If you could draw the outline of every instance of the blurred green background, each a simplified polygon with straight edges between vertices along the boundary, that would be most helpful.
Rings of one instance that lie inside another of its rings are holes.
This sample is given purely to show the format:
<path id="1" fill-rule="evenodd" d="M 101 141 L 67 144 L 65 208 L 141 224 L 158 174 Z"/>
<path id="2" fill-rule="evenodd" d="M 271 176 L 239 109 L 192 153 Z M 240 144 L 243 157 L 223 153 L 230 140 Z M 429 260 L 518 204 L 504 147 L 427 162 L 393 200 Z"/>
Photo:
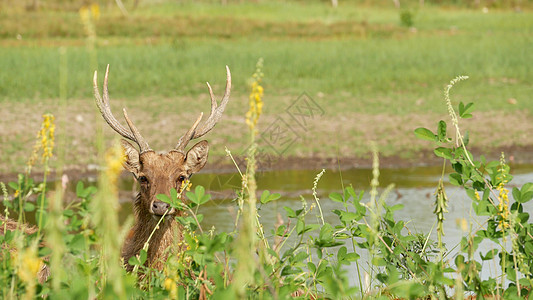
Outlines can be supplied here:
<path id="1" fill-rule="evenodd" d="M 305 91 L 325 112 L 305 128 L 293 127 L 299 139 L 281 155 L 285 158 L 311 158 L 348 157 L 365 159 L 369 151 L 368 142 L 374 139 L 383 155 L 424 164 L 424 151 L 432 151 L 432 144 L 415 140 L 411 131 L 418 127 L 436 128 L 438 120 L 447 118 L 442 92 L 445 85 L 458 74 L 471 77 L 452 90 L 453 103 L 475 102 L 474 118 L 462 125 L 471 133 L 473 148 L 499 150 L 531 147 L 533 74 L 533 1 L 400 1 L 259 1 L 166 1 L 29 1 L 2 0 L 0 4 L 0 97 L 3 107 L 0 117 L 0 167 L 4 172 L 14 172 L 26 161 L 43 112 L 56 113 L 59 133 L 65 138 L 68 146 L 65 156 L 67 167 L 97 164 L 94 142 L 97 129 L 102 127 L 109 142 L 115 134 L 103 125 L 92 100 L 92 78 L 94 70 L 99 70 L 101 84 L 106 64 L 111 64 L 109 83 L 112 107 L 118 119 L 121 107 L 127 107 L 138 126 L 153 147 L 159 150 L 169 149 L 201 111 L 209 112 L 209 100 L 205 83 L 209 80 L 219 98 L 223 93 L 225 64 L 231 68 L 233 80 L 232 99 L 221 122 L 207 138 L 212 145 L 211 161 L 224 157 L 224 145 L 239 155 L 246 147 L 244 115 L 248 108 L 249 81 L 258 59 L 264 58 L 264 115 L 259 126 L 264 129 L 280 118 L 290 119 L 285 110 Z"/>

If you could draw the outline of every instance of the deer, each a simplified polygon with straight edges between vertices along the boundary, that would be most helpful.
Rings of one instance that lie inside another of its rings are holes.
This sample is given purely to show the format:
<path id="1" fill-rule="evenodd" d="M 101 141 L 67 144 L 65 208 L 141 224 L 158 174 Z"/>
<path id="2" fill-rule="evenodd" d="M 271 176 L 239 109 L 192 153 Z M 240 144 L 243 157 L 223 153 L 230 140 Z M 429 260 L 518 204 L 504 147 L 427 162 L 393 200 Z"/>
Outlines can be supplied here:
<path id="1" fill-rule="evenodd" d="M 4 215 L 0 215 L 0 235 L 4 236 L 7 231 L 21 230 L 24 234 L 29 235 L 33 234 L 37 232 L 37 227 L 18 222 L 9 218 L 5 217 Z M 36 275 L 39 282 L 42 284 L 47 280 L 50 275 L 50 269 L 48 265 L 43 261 L 48 261 L 48 257 L 45 257 L 41 262 L 39 269 Z M 17 251 L 3 242 L 0 247 L 4 249 L 8 249 L 11 253 L 15 253 Z M 44 244 L 42 241 L 39 245 L 43 248 Z M 0 259 L 2 258 L 0 255 Z"/>
<path id="2" fill-rule="evenodd" d="M 183 214 L 155 197 L 159 194 L 169 195 L 171 189 L 179 190 L 190 177 L 202 169 L 207 162 L 209 146 L 206 140 L 200 141 L 186 151 L 186 147 L 190 141 L 201 137 L 210 132 L 220 119 L 229 100 L 231 88 L 231 76 L 230 69 L 226 65 L 226 84 L 225 91 L 219 106 L 209 83 L 207 85 L 211 100 L 211 113 L 205 122 L 200 125 L 204 113 L 201 113 L 189 130 L 180 137 L 175 147 L 167 152 L 157 153 L 151 148 L 129 117 L 124 107 L 123 114 L 128 127 L 127 129 L 112 114 L 109 103 L 108 82 L 109 66 L 107 64 L 103 85 L 103 92 L 100 96 L 97 81 L 97 71 L 95 71 L 93 79 L 95 102 L 103 118 L 114 131 L 124 138 L 121 142 L 125 155 L 124 168 L 133 175 L 134 179 L 139 184 L 139 191 L 133 202 L 133 208 L 135 220 L 133 226 L 125 238 L 121 252 L 123 263 L 127 271 L 131 272 L 134 268 L 128 262 L 131 257 L 138 255 L 140 251 L 148 240 L 151 233 L 156 229 L 150 240 L 145 265 L 161 271 L 168 257 L 168 249 L 175 245 L 175 239 L 183 240 L 183 226 L 174 218 Z M 165 218 L 160 222 L 158 230 L 156 227 L 161 218 Z M 182 196 L 179 200 L 184 201 Z M 137 148 L 130 141 L 136 144 Z"/>

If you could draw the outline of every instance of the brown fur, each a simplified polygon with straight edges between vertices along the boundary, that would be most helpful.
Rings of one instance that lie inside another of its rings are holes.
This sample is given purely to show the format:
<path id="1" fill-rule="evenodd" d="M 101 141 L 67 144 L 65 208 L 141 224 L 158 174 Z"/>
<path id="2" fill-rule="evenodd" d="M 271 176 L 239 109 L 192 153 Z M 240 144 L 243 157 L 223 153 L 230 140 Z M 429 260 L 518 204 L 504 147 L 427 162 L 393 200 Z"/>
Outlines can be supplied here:
<path id="1" fill-rule="evenodd" d="M 20 224 L 13 220 L 6 218 L 2 215 L 0 215 L 0 235 L 4 235 L 6 231 L 14 231 L 18 229 L 22 231 L 28 235 L 34 234 L 38 229 L 34 226 L 30 226 L 26 224 Z M 50 270 L 48 265 L 43 262 L 37 276 L 40 283 L 44 283 L 48 278 L 50 274 Z M 11 248 L 8 250 L 13 253 L 17 249 Z M 8 247 L 8 245 L 4 244 L 2 246 L 4 249 Z M 43 246 L 42 242 L 39 246 Z M 46 257 L 45 260 L 49 260 Z"/>
<path id="2" fill-rule="evenodd" d="M 155 197 L 159 194 L 168 194 L 172 188 L 178 190 L 185 181 L 194 173 L 203 168 L 207 160 L 208 150 L 208 141 L 202 141 L 193 146 L 189 151 L 184 153 L 189 141 L 202 137 L 212 129 L 220 119 L 229 100 L 231 88 L 231 74 L 228 66 L 226 66 L 226 88 L 219 105 L 209 84 L 207 84 L 211 100 L 211 112 L 204 124 L 200 125 L 203 116 L 202 112 L 192 126 L 178 141 L 174 149 L 165 154 L 158 154 L 153 151 L 129 117 L 125 109 L 122 110 L 129 129 L 120 124 L 112 114 L 109 103 L 108 84 L 109 64 L 105 73 L 102 96 L 100 94 L 97 82 L 97 72 L 95 71 L 93 79 L 93 85 L 96 104 L 102 116 L 111 128 L 123 137 L 136 143 L 139 148 L 136 148 L 126 140 L 122 140 L 122 144 L 126 157 L 124 167 L 133 174 L 140 186 L 140 192 L 134 203 L 135 223 L 123 246 L 122 257 L 128 271 L 134 268 L 127 262 L 131 257 L 137 255 L 148 240 L 149 246 L 146 264 L 161 270 L 167 257 L 166 252 L 174 239 L 182 239 L 182 228 L 173 217 L 180 213 Z M 156 229 L 156 224 L 163 215 L 167 215 L 162 225 Z M 155 232 L 150 241 L 148 239 L 155 228 Z"/>
<path id="3" fill-rule="evenodd" d="M 141 154 L 128 142 L 123 141 L 123 146 L 127 155 L 127 160 L 124 165 L 136 178 L 140 186 L 140 191 L 134 202 L 135 223 L 124 243 L 122 250 L 122 257 L 127 270 L 130 271 L 134 268 L 127 262 L 131 257 L 137 255 L 144 245 L 157 224 L 160 217 L 152 208 L 154 204 L 161 203 L 156 197 L 159 193 L 169 195 L 171 188 L 179 189 L 185 180 L 204 166 L 207 159 L 208 146 L 206 141 L 202 141 L 195 145 L 185 154 L 174 150 L 164 154 L 158 154 L 153 151 L 148 151 Z M 160 224 L 160 228 L 155 231 L 149 243 L 146 265 L 162 270 L 167 257 L 169 248 L 174 244 L 174 239 L 182 240 L 182 226 L 173 218 L 181 213 L 171 209 L 164 221 Z M 180 249 L 170 249 L 176 252 Z"/>
<path id="4" fill-rule="evenodd" d="M 33 233 L 37 232 L 37 228 L 33 226 L 31 226 L 24 224 L 20 224 L 17 222 L 11 219 L 5 218 L 5 216 L 1 215 L 0 216 L 0 234 L 3 235 L 5 234 L 5 231 L 14 231 L 18 229 L 24 232 L 29 235 L 33 234 Z"/>

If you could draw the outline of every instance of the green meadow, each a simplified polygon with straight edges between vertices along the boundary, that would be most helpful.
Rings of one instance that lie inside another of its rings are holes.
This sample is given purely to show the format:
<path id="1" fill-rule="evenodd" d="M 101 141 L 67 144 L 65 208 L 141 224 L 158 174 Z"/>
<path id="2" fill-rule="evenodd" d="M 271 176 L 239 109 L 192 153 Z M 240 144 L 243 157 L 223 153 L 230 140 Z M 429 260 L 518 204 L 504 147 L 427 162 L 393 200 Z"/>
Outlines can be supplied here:
<path id="1" fill-rule="evenodd" d="M 0 1 L 0 195 L 4 209 L 0 217 L 0 282 L 2 299 L 456 299 L 530 299 L 533 282 L 533 223 L 528 219 L 533 190 L 530 174 L 522 174 L 512 183 L 515 165 L 533 163 L 532 107 L 533 10 L 531 1 L 447 1 L 341 1 L 336 9 L 327 1 L 83 1 L 23 1 Z M 212 177 L 206 187 L 188 182 L 191 174 L 201 170 L 208 157 L 205 142 L 174 161 L 130 148 L 126 155 L 95 106 L 93 98 L 93 75 L 100 90 L 108 63 L 110 104 L 117 119 L 123 106 L 154 150 L 170 149 L 201 112 L 209 112 L 208 80 L 219 98 L 224 92 L 226 64 L 231 69 L 233 89 L 222 119 L 208 136 L 210 158 L 204 171 Z M 418 175 L 421 181 L 408 188 L 379 185 L 392 180 L 380 168 L 429 164 L 439 164 Z M 258 180 L 263 170 L 276 168 L 318 170 L 313 178 L 296 172 L 287 179 L 272 172 L 272 182 Z M 140 191 L 133 214 L 119 222 L 120 199 L 131 199 L 131 189 Z M 223 182 L 223 176 L 235 187 L 221 201 L 209 187 Z M 202 222 L 207 205 L 228 214 L 205 215 L 207 221 L 223 220 L 227 231 Z M 335 168 L 339 186 L 327 196 L 322 184 L 331 179 L 326 168 Z M 125 165 L 139 185 L 125 188 L 120 178 Z M 433 226 L 419 227 L 414 212 L 433 217 Z M 356 180 L 342 179 L 344 169 L 366 170 Z M 298 115 L 302 99 L 314 105 L 313 114 Z M 466 206 L 465 217 L 455 219 L 455 231 L 445 220 Z M 278 162 L 268 166 L 268 152 L 276 152 Z M 461 239 L 448 244 L 445 233 Z M 408 218 L 394 217 L 405 207 Z"/>
<path id="2" fill-rule="evenodd" d="M 18 5 L 2 6 L 0 22 L 0 99 L 5 105 L 4 114 L 19 112 L 28 116 L 55 111 L 60 103 L 60 61 L 64 62 L 65 121 L 73 125 L 72 139 L 82 136 L 77 144 L 82 145 L 95 139 L 72 120 L 75 113 L 92 121 L 95 111 L 92 101 L 92 76 L 95 69 L 99 71 L 101 81 L 106 64 L 110 64 L 110 92 L 115 112 L 124 106 L 133 110 L 142 130 L 149 131 L 157 120 L 192 120 L 198 111 L 209 111 L 205 82 L 209 81 L 220 96 L 224 83 L 224 66 L 229 65 L 233 75 L 232 99 L 214 142 L 215 155 L 222 155 L 225 144 L 240 153 L 246 146 L 237 142 L 243 133 L 243 116 L 247 109 L 250 75 L 258 58 L 264 58 L 265 113 L 263 126 L 267 126 L 304 92 L 314 99 L 326 113 L 302 136 L 302 141 L 284 152 L 284 156 L 361 157 L 369 153 L 368 140 L 376 140 L 383 155 L 413 158 L 422 148 L 422 144 L 405 143 L 405 139 L 419 125 L 432 125 L 432 119 L 444 117 L 442 90 L 449 80 L 458 75 L 470 75 L 469 84 L 459 85 L 454 92 L 462 102 L 474 101 L 479 112 L 506 123 L 505 127 L 484 128 L 473 124 L 469 130 L 479 135 L 475 148 L 527 147 L 533 144 L 533 139 L 526 133 L 532 128 L 524 123 L 532 113 L 531 99 L 533 72 L 529 62 L 533 59 L 533 12 L 526 6 L 519 11 L 506 7 L 491 7 L 484 11 L 481 7 L 404 3 L 412 19 L 412 28 L 401 23 L 399 10 L 384 2 L 373 6 L 367 2 L 344 2 L 336 9 L 320 1 L 302 2 L 263 1 L 256 3 L 219 3 L 183 1 L 179 2 L 162 1 L 154 4 L 142 2 L 125 17 L 114 4 L 100 5 L 97 17 L 89 12 L 89 21 L 84 23 L 75 4 L 63 9 L 44 8 L 36 12 L 28 12 Z M 1 125 L 6 133 L 2 138 L 2 148 L 10 154 L 11 159 L 3 158 L 2 165 L 6 170 L 12 170 L 25 159 L 18 146 L 22 137 L 33 133 L 31 126 L 13 127 L 5 122 Z M 152 137 L 163 147 L 173 142 L 175 126 Z M 333 143 L 319 143 L 310 150 L 306 144 L 308 140 L 329 141 L 332 131 L 341 132 Z M 95 155 L 72 156 L 81 165 L 95 162 Z M 83 122 L 92 129 L 95 124 Z M 61 59 L 59 48 L 65 53 Z"/>

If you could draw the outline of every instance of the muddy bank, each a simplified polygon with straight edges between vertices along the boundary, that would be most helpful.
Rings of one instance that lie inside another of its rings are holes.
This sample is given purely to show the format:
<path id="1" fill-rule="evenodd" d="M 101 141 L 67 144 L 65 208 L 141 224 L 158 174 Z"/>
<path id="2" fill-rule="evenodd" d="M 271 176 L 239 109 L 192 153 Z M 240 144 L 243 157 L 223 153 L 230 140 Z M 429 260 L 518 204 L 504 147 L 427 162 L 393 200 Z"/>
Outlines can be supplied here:
<path id="1" fill-rule="evenodd" d="M 368 169 L 372 167 L 372 158 L 370 153 L 360 157 L 306 157 L 284 156 L 259 156 L 258 167 L 258 171 L 285 170 L 315 170 L 326 169 L 331 170 L 364 169 Z M 476 160 L 482 154 L 489 160 L 499 160 L 501 153 L 504 152 L 508 164 L 515 165 L 533 164 L 533 146 L 512 146 L 508 147 L 489 148 L 483 149 L 475 148 L 470 150 L 474 155 Z M 404 168 L 430 166 L 440 166 L 442 163 L 442 158 L 436 157 L 432 151 L 423 151 L 412 154 L 407 157 L 402 157 L 397 155 L 389 156 L 380 155 L 380 169 Z M 206 173 L 229 173 L 236 172 L 236 168 L 229 158 L 225 157 L 212 157 L 201 172 Z M 94 165 L 84 166 L 81 165 L 77 166 L 71 166 L 63 171 L 66 174 L 71 182 L 84 179 L 97 177 L 99 167 Z M 0 181 L 4 182 L 17 181 L 17 173 L 2 173 L 0 176 Z M 42 180 L 43 176 L 43 171 L 32 171 L 31 177 L 37 181 Z M 246 162 L 244 157 L 237 157 L 236 160 L 241 170 L 246 168 Z M 51 182 L 59 179 L 55 171 L 52 171 L 48 177 Z M 125 170 L 121 176 L 130 176 Z"/>

